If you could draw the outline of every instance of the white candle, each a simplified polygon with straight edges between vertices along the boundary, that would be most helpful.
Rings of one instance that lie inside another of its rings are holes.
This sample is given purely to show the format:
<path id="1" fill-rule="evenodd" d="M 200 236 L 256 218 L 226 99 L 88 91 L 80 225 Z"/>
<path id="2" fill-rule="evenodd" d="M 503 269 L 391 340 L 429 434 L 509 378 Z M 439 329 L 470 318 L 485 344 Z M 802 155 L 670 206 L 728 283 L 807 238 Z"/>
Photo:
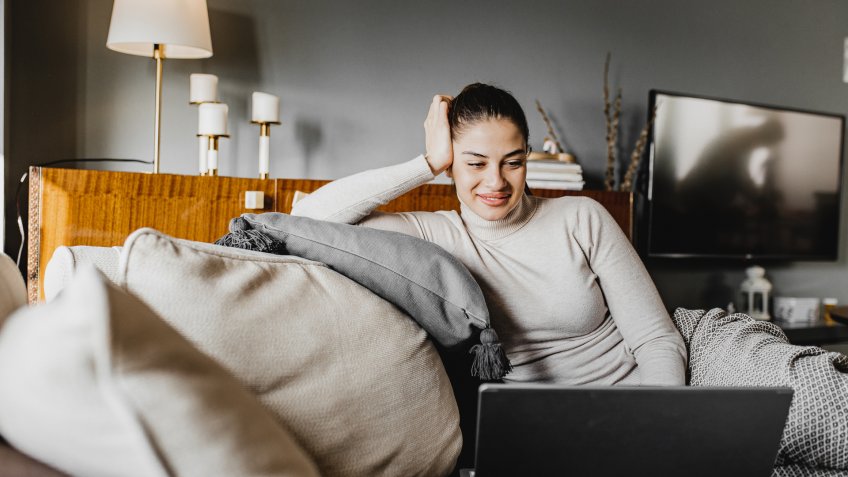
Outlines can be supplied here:
<path id="1" fill-rule="evenodd" d="M 275 123 L 280 121 L 280 101 L 278 97 L 270 94 L 259 92 L 253 92 L 252 97 L 252 122 L 270 122 Z"/>
<path id="2" fill-rule="evenodd" d="M 202 174 L 207 172 L 207 160 L 208 142 L 208 138 L 204 136 L 198 137 L 199 149 L 199 154 L 198 158 L 199 160 L 198 164 L 199 168 L 199 172 Z"/>
<path id="3" fill-rule="evenodd" d="M 259 136 L 259 174 L 269 174 L 270 149 L 270 136 Z"/>
<path id="4" fill-rule="evenodd" d="M 199 122 L 198 133 L 202 135 L 212 135 L 219 136 L 228 134 L 227 123 L 228 107 L 226 104 L 214 103 L 204 103 L 199 106 Z"/>
<path id="5" fill-rule="evenodd" d="M 218 77 L 210 74 L 190 74 L 190 103 L 218 102 Z"/>

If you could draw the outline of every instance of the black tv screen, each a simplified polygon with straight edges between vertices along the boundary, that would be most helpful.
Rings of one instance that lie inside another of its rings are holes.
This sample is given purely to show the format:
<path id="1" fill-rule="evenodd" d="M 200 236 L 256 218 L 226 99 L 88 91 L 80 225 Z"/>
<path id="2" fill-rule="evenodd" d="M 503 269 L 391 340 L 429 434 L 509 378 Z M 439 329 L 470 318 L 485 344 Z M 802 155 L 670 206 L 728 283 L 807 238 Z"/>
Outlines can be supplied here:
<path id="1" fill-rule="evenodd" d="M 739 259 L 836 260 L 838 254 L 844 115 L 808 111 L 651 90 L 650 107 L 658 106 L 648 150 L 649 158 L 647 255 L 653 257 L 705 257 Z"/>

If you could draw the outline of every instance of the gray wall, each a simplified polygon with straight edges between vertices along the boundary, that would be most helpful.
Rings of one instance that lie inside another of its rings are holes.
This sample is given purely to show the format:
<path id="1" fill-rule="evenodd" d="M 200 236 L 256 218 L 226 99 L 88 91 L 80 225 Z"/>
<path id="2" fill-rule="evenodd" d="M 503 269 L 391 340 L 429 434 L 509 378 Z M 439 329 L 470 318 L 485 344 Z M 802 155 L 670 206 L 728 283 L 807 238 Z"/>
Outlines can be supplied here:
<path id="1" fill-rule="evenodd" d="M 411 158 L 423 149 L 422 121 L 433 93 L 454 93 L 471 81 L 494 82 L 512 91 L 524 106 L 530 119 L 532 145 L 539 150 L 545 128 L 532 103 L 537 98 L 547 107 L 567 146 L 584 166 L 590 187 L 599 188 L 605 163 L 604 125 L 601 93 L 604 56 L 612 51 L 611 84 L 624 88 L 623 155 L 627 155 L 645 117 L 648 90 L 657 88 L 845 114 L 848 104 L 848 86 L 842 82 L 843 37 L 848 36 L 848 3 L 840 0 L 663 0 L 641 1 L 589 0 L 518 2 L 501 0 L 450 2 L 287 0 L 208 0 L 215 56 L 208 60 L 170 60 L 165 65 L 162 171 L 193 174 L 196 168 L 196 110 L 188 104 L 188 75 L 194 71 L 219 75 L 222 100 L 230 105 L 231 139 L 223 141 L 221 173 L 225 175 L 255 176 L 258 128 L 248 122 L 250 92 L 260 90 L 281 96 L 283 124 L 272 130 L 272 177 L 334 178 Z M 67 157 L 152 158 L 153 61 L 113 52 L 105 47 L 112 2 L 108 0 L 10 0 L 7 138 L 7 252 L 16 251 L 12 193 L 20 174 L 29 164 Z M 725 305 L 743 278 L 743 265 L 648 263 L 666 305 L 696 307 Z M 838 263 L 798 263 L 770 266 L 768 271 L 779 295 L 833 296 L 848 304 L 845 236 Z M 147 170 L 139 166 L 125 166 L 121 170 Z"/>

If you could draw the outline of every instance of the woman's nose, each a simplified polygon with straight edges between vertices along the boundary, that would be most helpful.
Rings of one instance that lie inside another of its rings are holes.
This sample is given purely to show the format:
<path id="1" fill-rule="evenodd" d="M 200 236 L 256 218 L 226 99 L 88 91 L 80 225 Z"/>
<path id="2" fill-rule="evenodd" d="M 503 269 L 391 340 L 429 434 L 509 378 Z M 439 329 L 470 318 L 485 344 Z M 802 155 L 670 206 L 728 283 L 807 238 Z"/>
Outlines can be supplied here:
<path id="1" fill-rule="evenodd" d="M 486 173 L 484 182 L 487 187 L 498 189 L 504 185 L 505 181 L 501 169 L 498 167 L 491 167 Z"/>

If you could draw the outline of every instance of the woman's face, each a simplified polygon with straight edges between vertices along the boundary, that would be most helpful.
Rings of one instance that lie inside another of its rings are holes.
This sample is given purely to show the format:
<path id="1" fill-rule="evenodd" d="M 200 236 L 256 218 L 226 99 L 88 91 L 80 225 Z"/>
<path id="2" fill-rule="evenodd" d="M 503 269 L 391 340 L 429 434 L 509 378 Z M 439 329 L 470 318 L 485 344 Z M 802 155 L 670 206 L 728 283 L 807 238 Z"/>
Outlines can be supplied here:
<path id="1" fill-rule="evenodd" d="M 453 142 L 453 163 L 447 174 L 454 179 L 459 199 L 479 216 L 487 220 L 498 220 L 504 218 L 518 203 L 523 195 L 526 173 L 527 146 L 522 134 L 512 121 L 504 119 L 490 119 L 469 125 Z"/>

